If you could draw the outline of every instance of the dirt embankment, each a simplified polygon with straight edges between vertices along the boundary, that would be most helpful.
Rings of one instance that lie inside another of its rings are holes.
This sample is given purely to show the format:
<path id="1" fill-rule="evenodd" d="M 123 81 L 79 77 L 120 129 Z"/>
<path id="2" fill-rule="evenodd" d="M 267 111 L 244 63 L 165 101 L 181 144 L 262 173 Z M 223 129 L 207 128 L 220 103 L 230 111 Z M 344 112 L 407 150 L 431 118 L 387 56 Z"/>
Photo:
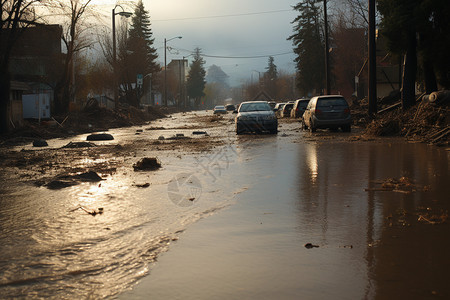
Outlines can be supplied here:
<path id="1" fill-rule="evenodd" d="M 50 120 L 45 120 L 40 123 L 36 120 L 24 120 L 24 126 L 16 129 L 11 132 L 0 137 L 0 146 L 5 146 L 25 144 L 37 139 L 48 139 L 73 136 L 79 134 L 102 131 L 106 131 L 111 128 L 125 127 L 145 124 L 146 122 L 167 117 L 167 114 L 175 112 L 173 110 L 165 108 L 148 107 L 146 111 L 140 110 L 133 107 L 126 108 L 122 108 L 118 110 L 111 110 L 94 104 L 86 107 L 82 111 L 70 113 L 66 115 L 55 116 Z"/>
<path id="2" fill-rule="evenodd" d="M 444 97 L 439 101 L 429 101 L 429 95 L 420 95 L 417 100 L 416 105 L 406 110 L 403 110 L 400 102 L 383 103 L 383 99 L 379 105 L 380 109 L 377 115 L 373 118 L 369 118 L 367 101 L 363 100 L 360 105 L 352 107 L 352 112 L 355 123 L 365 128 L 364 133 L 365 136 L 397 136 L 404 137 L 410 140 L 418 141 L 433 144 L 439 146 L 449 146 L 450 124 L 449 113 L 450 97 Z"/>

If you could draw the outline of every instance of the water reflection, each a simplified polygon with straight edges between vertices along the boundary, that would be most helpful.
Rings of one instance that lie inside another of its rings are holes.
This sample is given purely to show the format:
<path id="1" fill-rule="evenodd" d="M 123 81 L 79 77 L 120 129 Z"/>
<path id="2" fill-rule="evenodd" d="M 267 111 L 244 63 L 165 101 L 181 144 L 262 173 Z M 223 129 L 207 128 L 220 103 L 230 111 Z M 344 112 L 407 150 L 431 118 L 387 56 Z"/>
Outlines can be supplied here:
<path id="1" fill-rule="evenodd" d="M 365 277 L 364 298 L 388 299 L 400 295 L 409 299 L 428 297 L 433 295 L 448 296 L 449 290 L 445 283 L 447 277 L 445 271 L 450 265 L 445 253 L 450 252 L 450 243 L 446 237 L 449 229 L 448 222 L 434 226 L 420 221 L 422 214 L 429 216 L 448 213 L 450 207 L 447 200 L 449 192 L 448 177 L 448 152 L 421 144 L 391 143 L 388 147 L 380 144 L 331 144 L 309 144 L 305 146 L 305 158 L 298 158 L 299 174 L 308 174 L 310 179 L 300 181 L 298 210 L 302 233 L 306 230 L 315 237 L 314 242 L 324 247 L 341 247 L 352 246 L 352 255 L 356 261 L 365 262 L 352 271 L 364 268 Z M 412 192 L 378 191 L 382 181 L 389 178 L 399 178 L 403 176 L 410 178 L 417 186 Z M 340 271 L 348 274 L 349 269 Z"/>
<path id="2" fill-rule="evenodd" d="M 317 152 L 316 153 L 317 148 L 315 145 L 309 144 L 306 148 L 306 153 L 307 157 L 306 159 L 309 170 L 310 177 L 312 185 L 313 184 L 315 184 L 317 180 L 318 173 L 318 169 Z"/>

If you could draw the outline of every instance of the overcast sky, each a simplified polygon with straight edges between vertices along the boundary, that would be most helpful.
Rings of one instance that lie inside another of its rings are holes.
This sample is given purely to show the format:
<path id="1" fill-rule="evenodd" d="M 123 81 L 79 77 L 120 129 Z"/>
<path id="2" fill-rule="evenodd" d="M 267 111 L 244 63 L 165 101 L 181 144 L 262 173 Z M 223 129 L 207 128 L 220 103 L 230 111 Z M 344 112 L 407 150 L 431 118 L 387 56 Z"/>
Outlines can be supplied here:
<path id="1" fill-rule="evenodd" d="M 205 57 L 205 69 L 214 63 L 230 76 L 230 83 L 237 85 L 258 78 L 258 72 L 264 72 L 268 62 L 268 56 L 273 56 L 278 69 L 291 73 L 295 73 L 294 56 L 292 52 L 292 43 L 286 40 L 288 36 L 292 34 L 292 26 L 291 21 L 296 17 L 291 7 L 299 1 L 293 0 L 152 0 L 143 0 L 144 6 L 150 15 L 151 27 L 155 40 L 154 45 L 158 51 L 160 64 L 164 64 L 164 37 L 168 40 L 177 36 L 182 36 L 182 39 L 173 39 L 166 44 L 174 49 L 167 52 L 167 64 L 172 59 L 181 59 L 193 52 L 194 48 L 199 47 L 206 56 L 241 57 L 264 56 L 260 58 L 219 58 Z M 104 0 L 94 0 L 94 4 L 113 5 L 114 1 Z"/>

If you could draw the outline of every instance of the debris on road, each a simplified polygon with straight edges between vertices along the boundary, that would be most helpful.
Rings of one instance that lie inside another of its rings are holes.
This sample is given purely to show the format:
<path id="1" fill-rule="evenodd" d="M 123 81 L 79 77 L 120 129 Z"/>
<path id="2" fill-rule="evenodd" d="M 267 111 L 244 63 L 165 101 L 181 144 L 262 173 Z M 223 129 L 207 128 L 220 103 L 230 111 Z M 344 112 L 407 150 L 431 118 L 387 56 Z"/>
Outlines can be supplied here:
<path id="1" fill-rule="evenodd" d="M 38 186 L 44 186 L 48 188 L 48 189 L 57 190 L 76 185 L 80 184 L 82 182 L 98 182 L 103 180 L 103 178 L 99 176 L 96 172 L 92 171 L 82 173 L 78 174 L 60 175 L 55 178 L 47 183 L 41 181 L 37 181 L 34 183 Z"/>
<path id="2" fill-rule="evenodd" d="M 380 183 L 379 181 L 378 184 L 381 184 L 381 187 L 373 188 L 366 188 L 365 191 L 389 191 L 405 193 L 409 193 L 418 191 L 428 191 L 429 187 L 427 186 L 423 187 L 419 186 L 413 182 L 413 180 L 407 177 L 402 177 L 398 179 L 392 178 L 390 178 L 386 179 Z"/>
<path id="3" fill-rule="evenodd" d="M 48 189 L 55 190 L 57 190 L 72 186 L 77 185 L 78 183 L 78 182 L 71 180 L 66 180 L 56 179 L 58 180 L 53 180 L 46 184 L 45 185 Z M 40 185 L 40 181 L 35 184 Z"/>
<path id="4" fill-rule="evenodd" d="M 146 188 L 150 186 L 150 183 L 145 183 L 143 184 L 134 184 L 133 186 L 140 188 Z"/>
<path id="5" fill-rule="evenodd" d="M 205 131 L 194 131 L 193 130 L 192 135 L 207 135 L 207 132 Z"/>
<path id="6" fill-rule="evenodd" d="M 367 124 L 365 135 L 372 136 L 402 136 L 409 139 L 437 145 L 448 146 L 450 133 L 450 123 L 448 106 L 450 102 L 450 91 L 440 91 L 427 95 L 421 95 L 416 105 L 407 110 L 403 110 L 400 105 L 393 105 L 391 110 L 385 109 L 379 112 L 371 123 Z"/>
<path id="7" fill-rule="evenodd" d="M 62 147 L 63 148 L 81 148 L 92 147 L 96 147 L 96 144 L 89 142 L 69 142 L 69 143 Z"/>
<path id="8" fill-rule="evenodd" d="M 167 138 L 167 140 L 177 140 L 190 139 L 190 137 L 183 136 L 185 135 L 183 134 L 175 134 L 177 135 Z"/>
<path id="9" fill-rule="evenodd" d="M 111 134 L 105 133 L 100 133 L 96 134 L 91 134 L 87 136 L 87 140 L 90 141 L 99 141 L 114 140 L 114 138 Z"/>
<path id="10" fill-rule="evenodd" d="M 159 161 L 155 158 L 154 157 L 150 158 L 145 157 L 132 166 L 136 172 L 137 171 L 152 171 L 161 168 L 161 165 Z"/>
<path id="11" fill-rule="evenodd" d="M 223 116 L 218 115 L 214 115 L 210 118 L 210 122 L 216 122 L 220 121 L 224 119 Z"/>
<path id="12" fill-rule="evenodd" d="M 48 144 L 46 140 L 42 139 L 37 139 L 33 141 L 33 147 L 44 147 L 48 146 Z"/>
<path id="13" fill-rule="evenodd" d="M 432 215 L 428 213 L 419 215 L 418 220 L 420 222 L 425 222 L 432 225 L 437 225 L 442 224 L 446 222 L 448 218 L 448 212 L 443 212 L 440 214 L 432 214 Z"/>
<path id="14" fill-rule="evenodd" d="M 99 176 L 96 172 L 92 171 L 88 171 L 88 172 L 83 173 L 72 176 L 74 178 L 84 182 L 95 182 L 102 181 L 103 179 L 103 178 Z"/>
<path id="15" fill-rule="evenodd" d="M 150 121 L 165 118 L 166 114 L 162 108 L 154 107 L 148 107 L 145 111 L 132 107 L 121 107 L 116 110 L 108 109 L 104 107 L 100 107 L 96 101 L 91 101 L 81 111 L 68 113 L 70 115 L 57 116 L 53 116 L 53 120 L 49 121 L 27 120 L 23 120 L 23 126 L 17 128 L 11 132 L 0 136 L 0 146 L 17 145 L 26 144 L 36 139 L 47 139 L 66 137 L 87 133 L 106 131 L 112 128 L 126 127 L 146 124 Z"/>
<path id="16" fill-rule="evenodd" d="M 88 209 L 80 205 L 74 209 L 70 210 L 70 212 L 73 212 L 77 210 L 82 210 L 88 214 L 93 215 L 91 216 L 96 216 L 98 214 L 103 214 L 104 210 L 102 207 L 98 208 L 98 210 L 92 209 Z"/>
<path id="17" fill-rule="evenodd" d="M 305 248 L 310 249 L 315 248 L 319 248 L 319 245 L 315 245 L 311 243 L 308 243 L 304 245 Z"/>

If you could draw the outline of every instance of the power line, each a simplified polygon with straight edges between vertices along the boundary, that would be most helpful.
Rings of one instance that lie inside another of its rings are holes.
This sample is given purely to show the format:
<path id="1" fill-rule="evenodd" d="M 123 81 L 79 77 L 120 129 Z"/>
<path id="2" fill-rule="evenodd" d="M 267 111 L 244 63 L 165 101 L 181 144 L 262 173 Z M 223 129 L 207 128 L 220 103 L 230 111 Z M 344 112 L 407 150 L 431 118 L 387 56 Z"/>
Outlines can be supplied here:
<path id="1" fill-rule="evenodd" d="M 285 12 L 290 12 L 293 10 L 291 9 L 284 9 L 282 10 L 265 11 L 261 12 L 246 13 L 236 14 L 220 15 L 212 16 L 208 16 L 190 17 L 182 18 L 166 19 L 152 20 L 152 22 L 161 22 L 174 21 L 195 20 L 205 19 L 218 18 L 238 17 L 243 16 L 260 15 L 265 14 L 269 14 Z"/>
<path id="2" fill-rule="evenodd" d="M 250 56 L 234 56 L 214 55 L 210 55 L 202 53 L 200 53 L 200 56 L 205 57 L 213 58 L 230 59 L 246 59 L 261 58 L 273 56 L 273 57 L 278 56 L 286 55 L 294 53 L 293 51 L 287 51 L 289 52 L 285 52 L 273 54 L 260 55 Z M 176 51 L 186 52 L 190 54 L 196 54 L 193 51 L 181 48 L 171 47 L 173 49 L 178 50 Z"/>
<path id="3" fill-rule="evenodd" d="M 202 56 L 211 58 L 215 58 L 234 59 L 244 59 L 261 58 L 273 56 L 279 56 L 291 54 L 294 52 L 292 51 L 288 51 L 290 52 L 287 52 L 275 54 L 260 55 L 254 56 L 225 56 L 215 55 L 199 54 Z"/>

